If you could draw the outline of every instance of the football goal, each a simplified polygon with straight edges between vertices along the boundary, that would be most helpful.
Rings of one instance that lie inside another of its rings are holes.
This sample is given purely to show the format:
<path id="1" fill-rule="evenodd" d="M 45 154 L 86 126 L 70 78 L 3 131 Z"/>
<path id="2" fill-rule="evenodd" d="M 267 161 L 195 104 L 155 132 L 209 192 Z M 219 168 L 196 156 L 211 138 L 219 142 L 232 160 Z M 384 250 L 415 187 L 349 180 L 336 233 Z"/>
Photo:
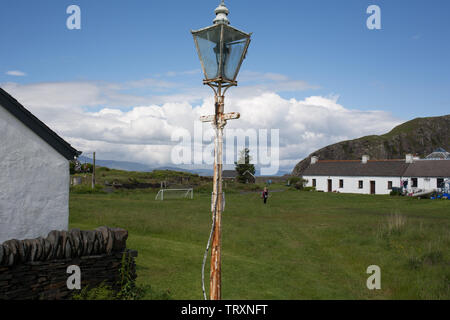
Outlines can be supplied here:
<path id="1" fill-rule="evenodd" d="M 155 198 L 155 200 L 160 200 L 179 199 L 183 199 L 181 198 L 188 199 L 193 199 L 193 188 L 189 188 L 187 189 L 160 189 Z"/>

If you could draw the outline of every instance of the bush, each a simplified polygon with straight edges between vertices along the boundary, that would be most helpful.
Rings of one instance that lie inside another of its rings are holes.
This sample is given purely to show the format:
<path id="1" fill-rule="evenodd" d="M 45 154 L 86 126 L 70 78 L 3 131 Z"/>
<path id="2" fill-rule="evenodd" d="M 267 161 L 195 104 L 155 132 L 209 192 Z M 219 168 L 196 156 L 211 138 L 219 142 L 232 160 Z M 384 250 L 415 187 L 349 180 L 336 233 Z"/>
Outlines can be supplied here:
<path id="1" fill-rule="evenodd" d="M 293 185 L 298 184 L 296 183 L 301 182 L 302 179 L 299 177 L 297 177 L 293 176 L 295 177 L 290 177 L 289 180 L 290 184 Z"/>
<path id="2" fill-rule="evenodd" d="M 303 182 L 298 182 L 296 183 L 295 183 L 294 187 L 298 190 L 303 190 L 304 187 Z"/>
<path id="3" fill-rule="evenodd" d="M 157 292 L 152 289 L 150 285 L 136 286 L 133 278 L 130 272 L 131 261 L 132 263 L 131 257 L 127 258 L 126 254 L 123 254 L 121 263 L 120 274 L 120 280 L 118 284 L 119 289 L 115 290 L 104 282 L 95 287 L 84 287 L 79 293 L 75 293 L 72 297 L 73 300 L 139 300 L 145 298 L 152 300 L 171 300 L 170 292 Z"/>
<path id="4" fill-rule="evenodd" d="M 291 186 L 298 190 L 304 190 L 305 186 L 305 185 L 307 182 L 308 181 L 304 179 L 299 177 L 291 177 L 289 180 Z"/>
<path id="5" fill-rule="evenodd" d="M 72 299 L 75 300 L 115 300 L 115 293 L 113 289 L 108 285 L 103 282 L 99 285 L 99 286 L 91 288 L 92 287 L 86 287 L 84 288 L 78 293 L 73 294 Z"/>
<path id="6" fill-rule="evenodd" d="M 312 191 L 316 191 L 316 188 L 314 187 L 303 187 L 302 191 L 309 191 L 307 192 Z"/>
<path id="7" fill-rule="evenodd" d="M 403 189 L 399 188 L 394 187 L 394 189 L 393 187 L 390 193 L 391 196 L 399 196 L 403 195 L 402 190 Z"/>

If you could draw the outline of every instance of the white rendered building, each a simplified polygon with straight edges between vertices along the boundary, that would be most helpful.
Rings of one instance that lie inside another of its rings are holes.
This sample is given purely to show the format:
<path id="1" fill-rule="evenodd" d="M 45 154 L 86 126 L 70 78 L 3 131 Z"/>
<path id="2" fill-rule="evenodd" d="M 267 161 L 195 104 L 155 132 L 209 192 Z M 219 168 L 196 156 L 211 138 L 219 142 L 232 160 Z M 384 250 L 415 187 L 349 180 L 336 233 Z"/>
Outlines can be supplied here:
<path id="1" fill-rule="evenodd" d="M 305 186 L 314 187 L 319 191 L 328 192 L 353 193 L 366 194 L 389 194 L 393 188 L 398 188 L 405 187 L 410 193 L 419 190 L 435 190 L 441 188 L 445 180 L 450 178 L 450 160 L 433 160 L 413 158 L 412 155 L 407 155 L 405 160 L 369 160 L 369 156 L 363 156 L 361 160 L 325 160 L 319 161 L 317 157 L 312 157 L 310 165 L 303 172 L 302 177 L 307 181 Z"/>
<path id="2" fill-rule="evenodd" d="M 0 243 L 12 239 L 19 239 L 34 238 L 47 235 L 50 230 L 68 230 L 69 209 L 68 205 L 69 197 L 69 160 L 80 154 L 65 141 L 27 110 L 17 101 L 0 87 Z"/>

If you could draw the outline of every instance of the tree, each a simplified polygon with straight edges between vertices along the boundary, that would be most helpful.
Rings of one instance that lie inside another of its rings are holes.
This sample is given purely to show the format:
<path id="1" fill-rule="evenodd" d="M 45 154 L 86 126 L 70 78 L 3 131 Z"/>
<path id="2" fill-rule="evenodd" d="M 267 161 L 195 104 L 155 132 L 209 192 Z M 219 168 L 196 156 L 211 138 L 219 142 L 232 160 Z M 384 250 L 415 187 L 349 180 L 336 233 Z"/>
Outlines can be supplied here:
<path id="1" fill-rule="evenodd" d="M 81 164 L 78 160 L 73 160 L 69 162 L 70 164 L 70 174 L 83 173 L 91 173 L 93 170 L 93 165 L 90 163 Z"/>
<path id="2" fill-rule="evenodd" d="M 81 168 L 81 172 L 84 173 L 92 173 L 93 171 L 93 165 L 90 163 L 84 163 L 86 164 L 82 164 Z"/>
<path id="3" fill-rule="evenodd" d="M 235 169 L 237 173 L 237 178 L 239 182 L 244 183 L 246 182 L 247 178 L 245 174 L 248 170 L 253 176 L 255 173 L 255 168 L 254 164 L 250 163 L 251 159 L 250 154 L 249 156 L 250 151 L 247 147 L 240 152 L 240 157 L 238 161 L 239 162 L 235 162 Z"/>

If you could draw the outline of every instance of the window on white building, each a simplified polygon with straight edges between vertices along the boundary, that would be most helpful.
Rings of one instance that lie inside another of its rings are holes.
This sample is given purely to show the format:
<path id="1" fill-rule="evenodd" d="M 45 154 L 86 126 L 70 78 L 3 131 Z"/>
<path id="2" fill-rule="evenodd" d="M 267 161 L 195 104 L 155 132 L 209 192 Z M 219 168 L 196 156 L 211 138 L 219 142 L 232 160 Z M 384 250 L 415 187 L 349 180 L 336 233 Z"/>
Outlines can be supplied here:
<path id="1" fill-rule="evenodd" d="M 412 186 L 413 188 L 417 188 L 418 186 L 418 180 L 419 179 L 415 178 L 410 179 L 412 180 Z"/>
<path id="2" fill-rule="evenodd" d="M 363 189 L 363 182 L 364 181 L 360 180 L 359 179 L 358 184 L 359 189 Z"/>
<path id="3" fill-rule="evenodd" d="M 339 188 L 344 188 L 344 181 L 345 180 L 341 179 L 339 181 Z"/>
<path id="4" fill-rule="evenodd" d="M 388 181 L 388 190 L 392 190 L 393 184 L 393 182 L 392 181 Z"/>
<path id="5" fill-rule="evenodd" d="M 316 187 L 316 179 L 312 179 L 312 186 L 315 187 Z"/>

